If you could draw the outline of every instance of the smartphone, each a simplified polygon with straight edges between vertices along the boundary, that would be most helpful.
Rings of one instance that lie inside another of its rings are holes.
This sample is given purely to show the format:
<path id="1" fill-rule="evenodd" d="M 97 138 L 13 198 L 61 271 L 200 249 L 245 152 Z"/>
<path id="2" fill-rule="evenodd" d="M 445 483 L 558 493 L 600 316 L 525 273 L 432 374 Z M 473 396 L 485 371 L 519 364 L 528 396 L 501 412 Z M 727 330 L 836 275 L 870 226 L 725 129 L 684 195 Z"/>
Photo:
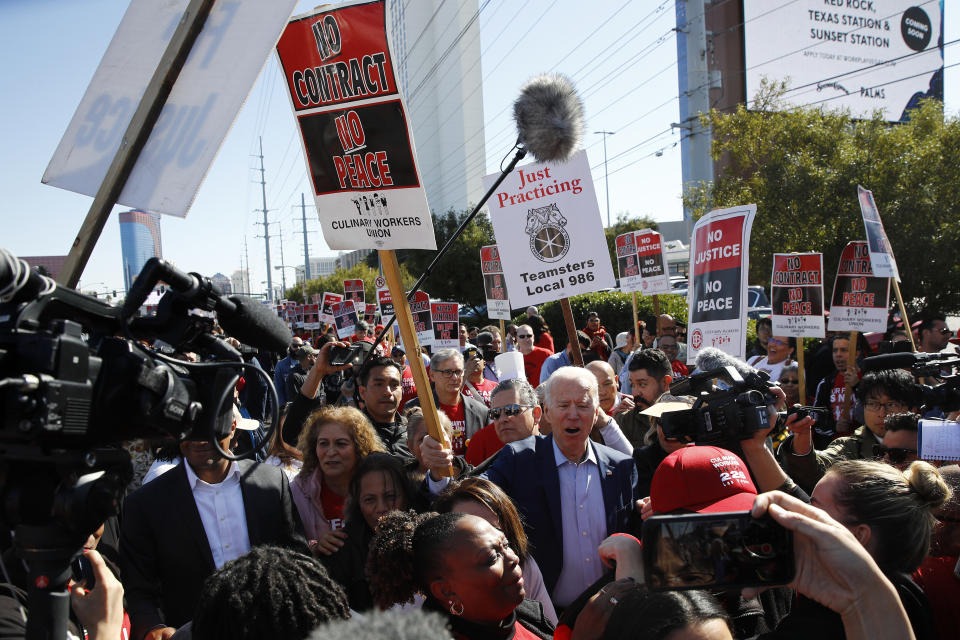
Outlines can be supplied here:
<path id="1" fill-rule="evenodd" d="M 734 589 L 787 584 L 793 580 L 795 571 L 793 534 L 769 517 L 753 518 L 749 511 L 709 514 L 689 514 L 653 516 L 644 521 L 642 533 L 646 584 L 652 590 L 703 589 Z"/>
<path id="2" fill-rule="evenodd" d="M 82 554 L 74 560 L 71 566 L 72 574 L 74 581 L 85 586 L 87 590 L 93 589 L 96 584 L 96 580 L 92 565 L 88 557 Z"/>
<path id="3" fill-rule="evenodd" d="M 350 364 L 353 359 L 356 352 L 356 345 L 345 347 L 335 345 L 330 349 L 329 356 L 329 361 L 332 366 L 340 366 Z"/>

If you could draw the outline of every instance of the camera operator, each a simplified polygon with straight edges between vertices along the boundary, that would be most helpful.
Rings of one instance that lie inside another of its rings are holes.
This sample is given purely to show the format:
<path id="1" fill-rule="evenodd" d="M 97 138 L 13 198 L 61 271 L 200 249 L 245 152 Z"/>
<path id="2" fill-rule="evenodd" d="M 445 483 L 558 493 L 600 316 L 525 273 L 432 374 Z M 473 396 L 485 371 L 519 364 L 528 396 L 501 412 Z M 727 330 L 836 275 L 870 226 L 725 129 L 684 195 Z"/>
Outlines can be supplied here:
<path id="1" fill-rule="evenodd" d="M 651 427 L 648 416 L 641 413 L 655 404 L 669 389 L 673 379 L 670 361 L 660 349 L 644 349 L 633 353 L 628 363 L 629 377 L 635 407 L 629 411 L 615 416 L 620 428 L 635 450 L 644 446 L 644 437 Z"/>
<path id="2" fill-rule="evenodd" d="M 283 441 L 296 448 L 300 432 L 309 414 L 327 404 L 326 392 L 320 390 L 328 376 L 350 369 L 352 365 L 348 364 L 337 366 L 330 364 L 330 351 L 335 346 L 346 347 L 348 343 L 340 342 L 326 342 L 318 352 L 314 362 L 308 373 L 298 394 L 290 398 L 291 403 L 283 427 Z"/>
<path id="3" fill-rule="evenodd" d="M 867 373 L 855 389 L 856 397 L 863 403 L 865 425 L 855 430 L 852 436 L 838 438 L 823 450 L 814 450 L 813 445 L 811 427 L 796 422 L 791 434 L 778 449 L 777 453 L 779 462 L 789 476 L 805 491 L 810 492 L 830 466 L 839 460 L 874 459 L 874 446 L 881 443 L 886 429 L 884 421 L 887 415 L 915 410 L 919 402 L 913 377 L 908 373 L 898 368 Z"/>
<path id="4" fill-rule="evenodd" d="M 486 327 L 478 333 L 476 340 L 476 344 L 482 354 L 484 362 L 483 371 L 483 377 L 495 384 L 499 382 L 499 375 L 495 366 L 495 358 L 501 352 L 502 346 L 502 339 L 500 338 L 499 331 L 494 326 Z"/>

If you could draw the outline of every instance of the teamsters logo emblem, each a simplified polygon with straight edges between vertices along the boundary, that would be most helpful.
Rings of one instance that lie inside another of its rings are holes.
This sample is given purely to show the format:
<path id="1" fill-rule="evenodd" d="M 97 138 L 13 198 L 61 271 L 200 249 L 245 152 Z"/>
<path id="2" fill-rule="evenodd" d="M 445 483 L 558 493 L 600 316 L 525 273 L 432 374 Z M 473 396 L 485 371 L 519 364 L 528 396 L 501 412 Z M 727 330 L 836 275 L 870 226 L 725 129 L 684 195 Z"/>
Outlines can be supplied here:
<path id="1" fill-rule="evenodd" d="M 526 220 L 526 232 L 530 237 L 530 250 L 537 259 L 546 262 L 555 262 L 563 258 L 570 248 L 570 240 L 569 235 L 565 228 L 567 221 L 555 203 L 542 207 L 529 209 Z"/>

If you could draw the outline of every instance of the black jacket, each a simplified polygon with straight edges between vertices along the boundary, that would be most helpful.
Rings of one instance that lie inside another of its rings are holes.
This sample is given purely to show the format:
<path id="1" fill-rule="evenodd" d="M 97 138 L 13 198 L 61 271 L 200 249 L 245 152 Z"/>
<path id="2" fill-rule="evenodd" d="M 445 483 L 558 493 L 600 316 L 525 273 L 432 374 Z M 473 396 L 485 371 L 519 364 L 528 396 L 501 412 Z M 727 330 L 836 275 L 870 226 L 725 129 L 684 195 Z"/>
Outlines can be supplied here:
<path id="1" fill-rule="evenodd" d="M 634 449 L 633 456 L 636 465 L 638 476 L 636 491 L 636 495 L 640 498 L 646 497 L 650 495 L 650 487 L 654 473 L 661 462 L 666 458 L 668 454 L 661 446 L 658 440 L 654 440 L 653 444 Z"/>
<path id="2" fill-rule="evenodd" d="M 125 501 L 119 548 L 122 578 L 132 626 L 132 638 L 139 640 L 150 629 L 160 626 L 178 627 L 192 618 L 204 581 L 215 569 L 212 552 L 182 463 L 129 495 Z M 245 460 L 239 462 L 241 486 L 250 545 L 276 544 L 309 554 L 298 513 L 294 505 L 286 477 L 278 467 L 258 464 Z"/>
<path id="3" fill-rule="evenodd" d="M 344 530 L 348 537 L 342 547 L 330 556 L 318 555 L 317 557 L 327 570 L 331 578 L 337 582 L 344 589 L 351 609 L 358 612 L 370 610 L 374 605 L 368 581 L 365 574 L 366 563 L 373 534 L 364 522 L 359 523 L 347 523 Z"/>
<path id="4" fill-rule="evenodd" d="M 387 451 L 389 453 L 400 458 L 405 462 L 414 458 L 407 445 L 407 419 L 398 413 L 396 415 L 396 420 L 388 423 L 378 422 L 364 409 L 363 414 L 370 420 Z"/>

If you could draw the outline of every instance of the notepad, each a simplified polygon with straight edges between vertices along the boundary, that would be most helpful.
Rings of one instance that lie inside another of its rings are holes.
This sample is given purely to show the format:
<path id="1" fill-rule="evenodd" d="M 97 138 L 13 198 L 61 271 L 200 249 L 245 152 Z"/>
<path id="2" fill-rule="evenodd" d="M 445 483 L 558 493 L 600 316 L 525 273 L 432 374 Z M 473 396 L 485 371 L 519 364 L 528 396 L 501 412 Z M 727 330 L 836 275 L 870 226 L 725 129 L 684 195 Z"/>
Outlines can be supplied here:
<path id="1" fill-rule="evenodd" d="M 939 420 L 922 419 L 919 424 L 918 445 L 918 457 L 923 460 L 946 461 L 955 461 L 960 460 L 960 422 Z"/>

